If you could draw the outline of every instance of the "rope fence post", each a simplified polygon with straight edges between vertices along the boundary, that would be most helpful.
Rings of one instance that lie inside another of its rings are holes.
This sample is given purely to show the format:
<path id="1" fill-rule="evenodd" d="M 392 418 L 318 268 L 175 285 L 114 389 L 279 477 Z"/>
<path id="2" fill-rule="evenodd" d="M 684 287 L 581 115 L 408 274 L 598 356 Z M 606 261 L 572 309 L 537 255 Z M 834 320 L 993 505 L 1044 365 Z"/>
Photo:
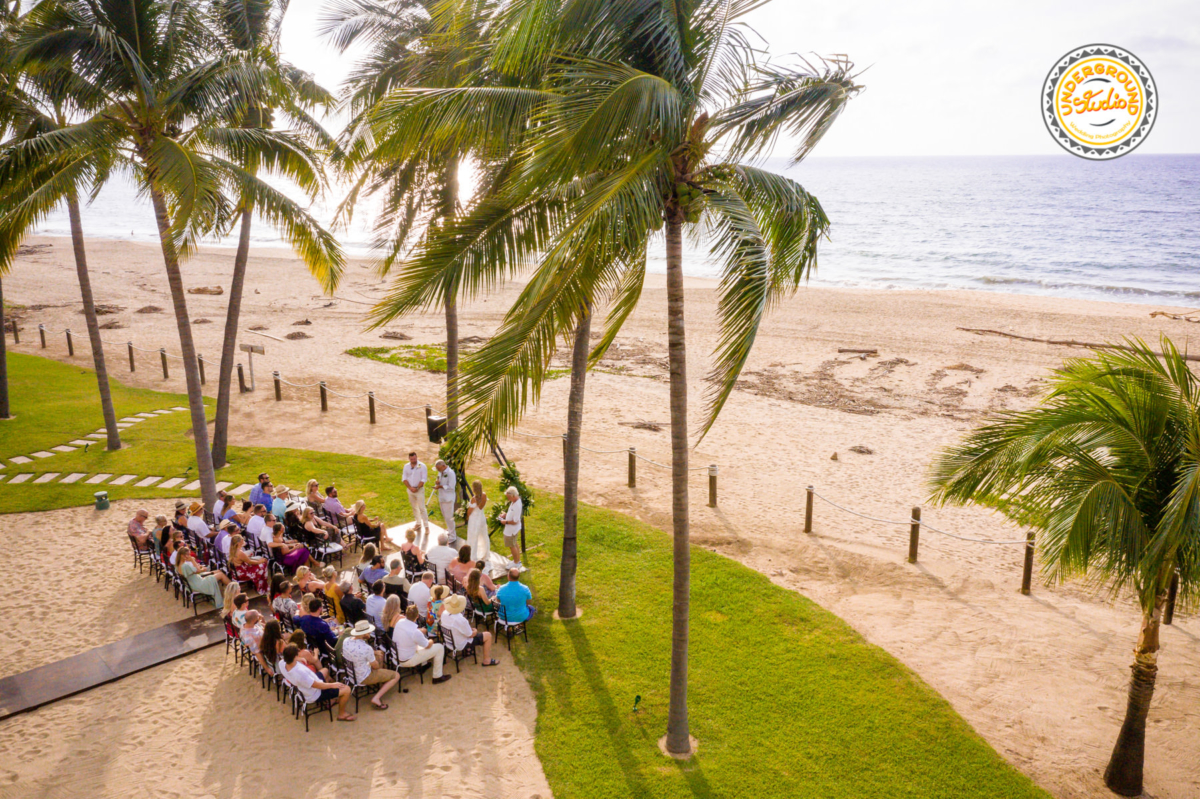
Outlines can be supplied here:
<path id="1" fill-rule="evenodd" d="M 710 464 L 708 469 L 709 485 L 709 492 L 708 507 L 713 508 L 717 507 L 717 486 L 718 466 L 715 464 Z"/>
<path id="2" fill-rule="evenodd" d="M 371 425 L 376 424 L 376 410 L 375 395 L 373 391 L 368 393 L 369 417 Z"/>
<path id="3" fill-rule="evenodd" d="M 73 357 L 75 353 L 74 350 L 73 338 L 72 333 L 70 329 L 65 329 L 65 333 L 68 349 L 68 353 L 70 357 Z"/>
<path id="4" fill-rule="evenodd" d="M 160 348 L 160 354 L 164 380 L 169 378 L 169 374 L 167 356 L 165 348 Z"/>
<path id="5" fill-rule="evenodd" d="M 915 505 L 912 510 L 912 522 L 910 526 L 910 537 L 908 557 L 908 563 L 917 563 L 920 528 L 921 508 Z"/>
<path id="6" fill-rule="evenodd" d="M 1034 546 L 1035 536 L 1034 532 L 1030 531 L 1027 534 L 1027 541 L 1025 547 L 1022 581 L 1020 593 L 1024 595 L 1029 595 L 1031 591 L 1032 571 L 1034 556 Z"/>
<path id="7" fill-rule="evenodd" d="M 197 356 L 197 361 L 200 380 L 201 385 L 206 385 L 206 377 L 204 369 L 204 364 L 203 357 L 200 355 Z"/>
<path id="8" fill-rule="evenodd" d="M 47 348 L 46 335 L 44 324 L 39 323 L 38 327 L 40 339 L 40 344 L 42 349 Z"/>
<path id="9" fill-rule="evenodd" d="M 805 517 L 804 532 L 812 534 L 812 525 L 814 498 L 814 487 L 810 485 L 806 489 L 806 500 Z"/>
<path id="10" fill-rule="evenodd" d="M 135 372 L 134 348 L 131 342 L 127 342 L 128 355 L 130 371 L 131 373 Z"/>
<path id="11" fill-rule="evenodd" d="M 628 454 L 628 488 L 636 488 L 636 447 L 629 447 Z"/>
<path id="12" fill-rule="evenodd" d="M 275 399 L 277 402 L 281 401 L 281 379 L 279 371 L 274 371 L 273 374 L 274 387 Z"/>
<path id="13" fill-rule="evenodd" d="M 325 381 L 320 381 L 319 384 L 321 411 L 326 413 L 328 410 L 328 393 L 326 383 Z"/>
<path id="14" fill-rule="evenodd" d="M 432 414 L 432 407 L 430 404 L 426 404 L 424 408 L 425 412 L 425 416 L 427 421 L 427 426 L 430 418 Z"/>
<path id="15" fill-rule="evenodd" d="M 1164 612 L 1163 625 L 1172 625 L 1173 619 L 1179 582 L 1179 571 L 1175 570 L 1170 581 L 1166 606 Z"/>
<path id="16" fill-rule="evenodd" d="M 13 318 L 12 322 L 12 326 L 14 337 L 14 344 L 20 344 L 19 331 L 19 326 L 17 320 Z"/>

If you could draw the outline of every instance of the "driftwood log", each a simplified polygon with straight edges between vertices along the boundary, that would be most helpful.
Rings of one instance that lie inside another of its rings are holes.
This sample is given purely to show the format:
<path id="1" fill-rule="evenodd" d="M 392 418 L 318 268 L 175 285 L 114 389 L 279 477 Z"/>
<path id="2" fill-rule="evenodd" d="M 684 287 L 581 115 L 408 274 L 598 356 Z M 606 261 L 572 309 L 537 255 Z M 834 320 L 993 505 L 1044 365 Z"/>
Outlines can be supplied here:
<path id="1" fill-rule="evenodd" d="M 1127 345 L 1081 341 L 1066 339 L 1049 339 L 1024 336 L 991 329 L 977 329 L 961 327 L 956 327 L 957 330 L 973 333 L 979 335 L 994 335 L 1024 341 L 1062 346 L 1082 347 L 1092 349 L 1112 349 L 1132 352 L 1136 350 Z M 1189 355 L 1185 354 L 1181 356 L 1187 361 L 1200 362 L 1200 355 Z M 1156 352 L 1160 357 L 1162 352 Z"/>
<path id="2" fill-rule="evenodd" d="M 845 348 L 838 348 L 838 353 L 848 353 L 870 355 L 878 355 L 878 350 L 873 348 L 869 349 Z"/>
<path id="3" fill-rule="evenodd" d="M 1153 318 L 1161 316 L 1174 320 L 1183 321 L 1194 323 L 1200 323 L 1200 317 L 1194 317 L 1162 311 L 1155 311 L 1150 313 L 1150 317 Z"/>

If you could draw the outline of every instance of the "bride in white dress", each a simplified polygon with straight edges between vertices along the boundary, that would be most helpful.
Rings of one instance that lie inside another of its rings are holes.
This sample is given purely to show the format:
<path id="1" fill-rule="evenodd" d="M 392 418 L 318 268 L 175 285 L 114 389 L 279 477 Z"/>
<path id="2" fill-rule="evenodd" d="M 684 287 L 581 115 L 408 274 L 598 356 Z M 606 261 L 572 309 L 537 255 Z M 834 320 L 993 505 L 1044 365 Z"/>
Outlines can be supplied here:
<path id="1" fill-rule="evenodd" d="M 487 559 L 490 552 L 490 542 L 486 517 L 487 498 L 483 491 L 482 483 L 477 480 L 472 483 L 473 496 L 467 507 L 467 542 L 471 549 L 471 559 L 475 562 Z"/>

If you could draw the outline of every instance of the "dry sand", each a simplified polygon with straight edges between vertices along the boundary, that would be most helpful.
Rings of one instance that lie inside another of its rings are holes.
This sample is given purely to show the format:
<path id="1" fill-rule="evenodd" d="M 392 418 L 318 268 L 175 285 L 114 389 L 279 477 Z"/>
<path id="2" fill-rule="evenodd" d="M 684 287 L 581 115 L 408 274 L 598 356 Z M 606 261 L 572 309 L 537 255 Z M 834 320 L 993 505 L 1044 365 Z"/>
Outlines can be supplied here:
<path id="1" fill-rule="evenodd" d="M 853 517 L 818 501 L 814 536 L 803 535 L 804 486 L 869 515 L 902 521 L 926 497 L 925 470 L 939 447 L 957 440 L 992 409 L 1026 407 L 1045 372 L 1081 350 L 969 334 L 956 327 L 992 328 L 1029 336 L 1109 340 L 1132 334 L 1153 340 L 1164 331 L 1183 344 L 1194 329 L 1187 322 L 1150 318 L 1147 306 L 985 293 L 805 289 L 775 310 L 761 331 L 742 382 L 713 429 L 692 454 L 692 465 L 720 464 L 720 505 L 707 509 L 705 473 L 693 473 L 692 540 L 742 561 L 821 603 L 908 665 L 940 692 L 1003 755 L 1059 797 L 1108 796 L 1099 777 L 1121 721 L 1138 614 L 1126 603 L 1109 603 L 1078 587 L 1036 587 L 1031 598 L 1018 594 L 1022 548 L 960 542 L 925 532 L 918 566 L 905 564 L 907 529 Z M 362 328 L 362 314 L 383 290 L 365 264 L 352 264 L 336 299 L 324 298 L 300 265 L 285 253 L 255 252 L 243 304 L 242 330 L 257 326 L 276 338 L 301 330 L 312 338 L 277 342 L 245 331 L 241 340 L 267 346 L 256 364 L 260 391 L 233 399 L 233 441 L 398 457 L 423 438 L 423 413 L 380 408 L 379 425 L 368 425 L 364 399 L 331 398 L 331 414 L 322 419 L 315 389 L 286 389 L 283 404 L 274 403 L 267 377 L 273 368 L 297 384 L 323 379 L 345 395 L 371 391 L 396 406 L 441 405 L 443 377 L 346 356 L 350 346 L 390 344 Z M 162 746 L 181 752 L 187 782 L 224 795 L 258 795 L 271 772 L 255 766 L 253 779 L 206 741 L 273 722 L 205 680 L 242 685 L 203 655 L 102 690 L 120 693 L 136 714 L 124 727 L 162 761 Z M 629 447 L 664 464 L 669 459 L 663 279 L 654 276 L 612 355 L 589 378 L 584 445 L 598 451 Z M 1200 628 L 1193 616 L 1164 629 L 1159 678 L 1147 736 L 1147 791 L 1152 797 L 1182 799 L 1200 794 Z M 113 341 L 178 351 L 173 315 L 133 312 L 147 305 L 171 308 L 157 248 L 118 242 L 88 244 L 97 300 L 126 308 L 104 318 L 126 326 L 106 333 Z M 83 329 L 69 247 L 46 239 L 51 248 L 21 260 L 4 284 L 8 301 L 49 306 L 28 312 L 25 324 Z M 625 455 L 585 454 L 584 499 L 669 528 L 669 473 L 640 462 L 636 491 L 625 487 Z M 703 378 L 717 334 L 711 283 L 692 279 L 687 296 L 691 417 L 697 425 L 703 411 Z M 154 726 L 154 709 L 141 696 L 176 672 L 193 668 L 203 687 L 177 695 L 202 705 L 209 729 Z M 87 696 L 0 725 L 0 742 L 27 754 L 13 728 L 77 742 L 94 718 L 78 711 L 96 700 Z M 534 485 L 561 490 L 561 449 L 557 440 L 511 437 L 503 446 Z M 1023 534 L 984 510 L 924 508 L 926 521 L 959 534 L 1008 540 Z M 217 357 L 226 297 L 188 295 L 195 330 L 201 352 Z M 460 309 L 460 337 L 488 337 L 516 293 L 512 287 Z M 556 437 L 563 429 L 568 380 L 552 381 L 521 430 Z M 227 284 L 233 251 L 209 249 L 185 265 L 188 287 Z M 527 687 L 507 670 L 505 707 L 527 759 L 533 761 Z M 125 370 L 123 351 L 113 348 L 110 371 L 135 385 L 181 390 L 180 374 L 164 382 L 151 354 L 133 376 Z M 388 326 L 423 344 L 444 341 L 440 316 L 432 313 Z M 22 785 L 63 778 L 65 754 L 20 765 Z M 365 776 L 353 765 L 335 768 L 328 791 Z M 475 782 L 447 777 L 436 790 L 474 796 Z M 839 347 L 877 347 L 880 355 L 863 360 L 836 352 Z M 43 354 L 65 359 L 65 344 L 59 334 Z M 36 351 L 36 332 L 28 327 L 18 350 Z M 125 775 L 138 771 L 137 753 L 129 754 Z M 83 767 L 108 769 L 94 752 Z M 656 421 L 661 431 L 632 426 Z"/>

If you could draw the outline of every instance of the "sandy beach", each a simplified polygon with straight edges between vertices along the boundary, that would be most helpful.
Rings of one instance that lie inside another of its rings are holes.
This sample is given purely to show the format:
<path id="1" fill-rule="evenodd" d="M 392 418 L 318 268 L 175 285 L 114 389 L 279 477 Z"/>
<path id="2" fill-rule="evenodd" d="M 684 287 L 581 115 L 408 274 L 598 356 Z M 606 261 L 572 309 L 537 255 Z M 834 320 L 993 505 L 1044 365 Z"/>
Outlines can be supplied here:
<path id="1" fill-rule="evenodd" d="M 1080 586 L 1035 587 L 1029 598 L 1018 594 L 1022 547 L 971 543 L 924 532 L 918 565 L 906 564 L 907 526 L 870 521 L 817 501 L 813 536 L 803 534 L 804 486 L 862 514 L 900 522 L 919 504 L 928 523 L 959 535 L 1000 540 L 1022 539 L 1025 533 L 984 510 L 928 507 L 924 476 L 934 455 L 997 409 L 1028 407 L 1048 370 L 1084 350 L 967 332 L 959 328 L 989 329 L 1030 337 L 1105 341 L 1170 334 L 1181 347 L 1200 327 L 1149 314 L 1158 307 L 991 293 L 805 288 L 776 308 L 762 328 L 741 382 L 712 431 L 692 452 L 692 466 L 719 465 L 719 507 L 707 508 L 707 475 L 696 470 L 691 484 L 692 542 L 735 558 L 825 606 L 919 674 L 1007 759 L 1058 797 L 1108 796 L 1100 775 L 1122 720 L 1138 614 L 1128 603 L 1106 601 Z M 217 648 L 0 724 L 0 796 L 80 795 L 278 796 L 302 794 L 279 777 L 297 753 L 316 767 L 304 796 L 359 795 L 387 787 L 407 796 L 550 796 L 532 747 L 535 713 L 531 691 L 510 661 L 491 680 L 467 669 L 454 702 L 482 702 L 491 725 L 478 730 L 426 691 L 405 696 L 406 717 L 436 718 L 418 747 L 379 753 L 335 749 L 318 734 L 301 738 L 299 752 L 269 745 L 282 735 L 295 742 L 294 722 L 224 657 Z M 286 388 L 279 404 L 269 388 L 272 369 L 296 384 L 325 380 L 334 391 L 354 395 L 370 390 L 393 406 L 443 405 L 444 377 L 345 355 L 349 347 L 445 341 L 437 312 L 387 326 L 412 338 L 388 342 L 361 321 L 384 287 L 365 263 L 351 262 L 337 297 L 326 297 L 290 253 L 253 251 L 243 305 L 241 342 L 266 346 L 255 362 L 258 391 L 233 397 L 231 439 L 236 444 L 293 447 L 398 458 L 414 447 L 429 459 L 422 411 L 380 408 L 378 425 L 369 425 L 365 399 L 331 398 L 331 413 L 321 415 L 316 388 Z M 94 554 L 90 569 L 113 575 L 86 607 L 67 607 L 42 577 L 0 599 L 0 613 L 21 623 L 0 663 L 0 675 L 28 668 L 170 621 L 186 611 L 130 568 L 126 541 L 87 508 L 0 517 L 0 553 L 41 567 L 67 560 L 67 580 L 87 580 L 72 553 Z M 663 278 L 650 275 L 643 299 L 608 357 L 588 379 L 583 445 L 596 451 L 628 448 L 663 464 L 669 459 Z M 182 391 L 181 371 L 163 381 L 156 354 L 144 353 L 131 375 L 122 343 L 179 351 L 159 249 L 148 245 L 90 240 L 88 250 L 96 301 L 120 308 L 106 315 L 110 375 L 133 385 Z M 1200 622 L 1180 616 L 1163 634 L 1158 684 L 1147 732 L 1146 795 L 1184 799 L 1200 792 Z M 4 281 L 5 300 L 24 305 L 21 351 L 68 359 L 61 333 L 40 350 L 35 325 L 84 331 L 69 241 L 37 238 Z M 669 472 L 640 461 L 636 490 L 626 487 L 626 455 L 584 453 L 583 499 L 670 529 Z M 559 491 L 568 380 L 551 381 L 520 431 L 545 438 L 510 437 L 502 446 L 533 486 Z M 717 336 L 713 284 L 692 279 L 686 296 L 692 421 L 697 430 L 704 410 L 704 377 Z M 460 334 L 466 345 L 491 335 L 518 289 L 511 286 L 460 308 Z M 218 359 L 227 296 L 187 296 L 200 354 Z M 183 267 L 188 288 L 227 284 L 234 251 L 207 248 Z M 64 642 L 46 628 L 70 613 L 82 635 Z M 241 763 L 237 739 L 264 742 L 256 763 Z M 379 714 L 364 713 L 357 734 L 385 729 Z M 191 715 L 162 712 L 171 702 L 200 709 Z M 876 349 L 874 358 L 838 353 L 839 348 Z M 91 364 L 84 335 L 73 363 Z M 126 518 L 135 504 L 118 503 L 111 518 Z M 149 770 L 165 773 L 162 785 L 144 785 Z"/>

